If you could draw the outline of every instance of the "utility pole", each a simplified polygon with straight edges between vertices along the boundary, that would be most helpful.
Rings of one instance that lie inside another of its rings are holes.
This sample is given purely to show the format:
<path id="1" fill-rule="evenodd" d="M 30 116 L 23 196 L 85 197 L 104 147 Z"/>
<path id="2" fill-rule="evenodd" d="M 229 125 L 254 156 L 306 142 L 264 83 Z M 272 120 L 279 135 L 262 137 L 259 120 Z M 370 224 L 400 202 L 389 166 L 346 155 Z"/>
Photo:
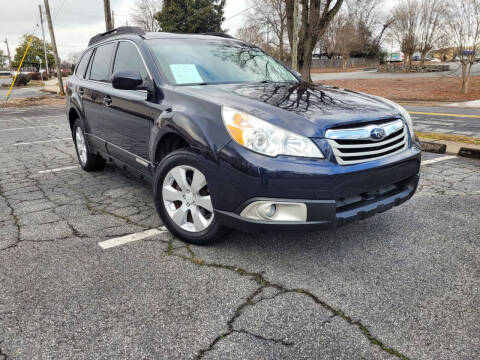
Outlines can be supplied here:
<path id="1" fill-rule="evenodd" d="M 108 31 L 113 30 L 112 15 L 110 4 L 110 0 L 104 0 L 104 13 L 105 17 L 106 31 Z"/>
<path id="2" fill-rule="evenodd" d="M 293 29 L 292 60 L 292 68 L 294 71 L 298 71 L 298 0 L 294 0 L 293 19 Z"/>
<path id="3" fill-rule="evenodd" d="M 115 27 L 115 21 L 114 12 L 112 9 L 112 29 L 116 28 Z"/>
<path id="4" fill-rule="evenodd" d="M 48 62 L 46 45 L 45 36 L 44 26 L 43 19 L 42 9 L 40 3 L 39 5 L 40 19 L 42 32 L 43 40 L 43 44 L 45 61 L 47 77 L 47 80 L 49 77 L 49 67 Z"/>
<path id="5" fill-rule="evenodd" d="M 56 43 L 53 27 L 50 11 L 48 0 L 44 0 L 44 3 L 47 20 L 53 48 L 55 59 L 57 70 L 57 76 L 59 88 L 59 93 L 62 97 L 63 96 L 65 95 L 64 90 L 61 71 L 59 58 Z"/>
<path id="6" fill-rule="evenodd" d="M 6 45 L 7 49 L 7 53 L 9 64 L 9 69 L 12 69 L 11 61 L 11 57 L 9 47 L 8 40 L 9 39 L 5 38 L 5 41 L 4 41 Z"/>

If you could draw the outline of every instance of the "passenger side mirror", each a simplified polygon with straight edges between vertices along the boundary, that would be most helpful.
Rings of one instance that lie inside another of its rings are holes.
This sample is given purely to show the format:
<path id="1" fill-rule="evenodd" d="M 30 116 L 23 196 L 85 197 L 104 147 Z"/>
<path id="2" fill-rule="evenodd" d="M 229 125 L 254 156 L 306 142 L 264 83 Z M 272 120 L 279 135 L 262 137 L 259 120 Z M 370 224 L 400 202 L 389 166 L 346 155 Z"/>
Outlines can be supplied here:
<path id="1" fill-rule="evenodd" d="M 137 87 L 143 83 L 143 79 L 138 71 L 119 71 L 114 73 L 112 77 L 112 84 L 113 88 L 117 89 L 128 90 L 132 90 L 137 89 Z"/>

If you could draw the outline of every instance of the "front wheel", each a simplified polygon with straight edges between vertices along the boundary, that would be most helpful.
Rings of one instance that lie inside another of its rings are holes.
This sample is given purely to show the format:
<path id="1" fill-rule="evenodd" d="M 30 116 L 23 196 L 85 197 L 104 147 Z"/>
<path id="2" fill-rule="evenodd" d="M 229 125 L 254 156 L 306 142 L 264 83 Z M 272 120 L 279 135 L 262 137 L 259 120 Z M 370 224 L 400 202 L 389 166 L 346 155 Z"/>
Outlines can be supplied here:
<path id="1" fill-rule="evenodd" d="M 186 242 L 198 245 L 204 245 L 221 240 L 226 233 L 226 229 L 217 222 L 215 218 L 210 192 L 205 176 L 201 169 L 201 162 L 198 156 L 192 152 L 185 150 L 178 150 L 166 156 L 157 167 L 154 182 L 154 195 L 155 205 L 161 219 L 170 232 Z"/>

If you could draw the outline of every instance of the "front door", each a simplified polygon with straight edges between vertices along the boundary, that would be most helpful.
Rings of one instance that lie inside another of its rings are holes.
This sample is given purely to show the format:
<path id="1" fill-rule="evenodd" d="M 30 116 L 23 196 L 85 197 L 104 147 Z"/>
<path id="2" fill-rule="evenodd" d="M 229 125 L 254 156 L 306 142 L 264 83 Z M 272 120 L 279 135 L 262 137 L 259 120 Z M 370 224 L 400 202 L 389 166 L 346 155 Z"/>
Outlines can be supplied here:
<path id="1" fill-rule="evenodd" d="M 143 172 L 148 169 L 149 153 L 149 144 L 151 128 L 155 119 L 160 114 L 153 104 L 147 101 L 147 90 L 122 90 L 110 88 L 107 96 L 110 103 L 105 112 L 105 122 L 109 127 L 108 139 L 107 137 L 109 151 L 116 157 Z M 138 71 L 144 80 L 144 82 L 152 80 L 146 68 L 137 46 L 132 42 L 128 41 L 119 41 L 113 66 L 113 73 L 120 71 Z"/>

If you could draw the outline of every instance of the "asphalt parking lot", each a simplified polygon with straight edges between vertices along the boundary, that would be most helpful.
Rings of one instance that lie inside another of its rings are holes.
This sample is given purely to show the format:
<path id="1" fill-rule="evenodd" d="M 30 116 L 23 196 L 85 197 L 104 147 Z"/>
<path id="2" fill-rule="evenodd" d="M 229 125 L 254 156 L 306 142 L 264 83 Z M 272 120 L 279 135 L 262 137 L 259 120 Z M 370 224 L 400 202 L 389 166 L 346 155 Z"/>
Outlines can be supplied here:
<path id="1" fill-rule="evenodd" d="M 149 185 L 112 166 L 99 173 L 85 173 L 78 166 L 63 109 L 45 107 L 28 110 L 0 109 L 0 359 L 184 359 L 273 359 L 284 358 L 351 359 L 479 359 L 480 353 L 480 161 L 425 153 L 419 190 L 411 201 L 384 214 L 334 230 L 310 233 L 256 234 L 233 233 L 218 245 L 207 247 L 186 246 L 164 231 L 154 209 Z M 123 244 L 115 238 L 142 233 L 144 239 Z M 104 249 L 105 241 L 113 246 Z"/>

